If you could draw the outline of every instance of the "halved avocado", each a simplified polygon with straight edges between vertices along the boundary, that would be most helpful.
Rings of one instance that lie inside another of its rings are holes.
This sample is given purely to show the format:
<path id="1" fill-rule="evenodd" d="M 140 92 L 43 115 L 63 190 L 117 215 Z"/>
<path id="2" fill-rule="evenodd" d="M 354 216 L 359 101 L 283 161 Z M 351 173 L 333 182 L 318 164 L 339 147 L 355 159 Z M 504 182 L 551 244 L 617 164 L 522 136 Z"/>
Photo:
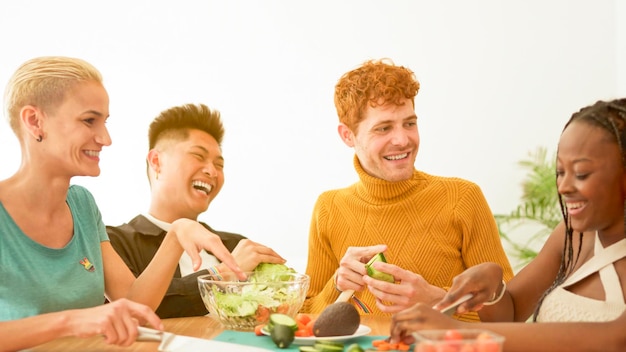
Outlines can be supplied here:
<path id="1" fill-rule="evenodd" d="M 395 279 L 393 275 L 376 270 L 372 265 L 375 262 L 379 261 L 387 263 L 385 256 L 382 252 L 373 256 L 365 265 L 367 273 L 370 277 L 380 280 L 389 282 L 394 284 Z"/>

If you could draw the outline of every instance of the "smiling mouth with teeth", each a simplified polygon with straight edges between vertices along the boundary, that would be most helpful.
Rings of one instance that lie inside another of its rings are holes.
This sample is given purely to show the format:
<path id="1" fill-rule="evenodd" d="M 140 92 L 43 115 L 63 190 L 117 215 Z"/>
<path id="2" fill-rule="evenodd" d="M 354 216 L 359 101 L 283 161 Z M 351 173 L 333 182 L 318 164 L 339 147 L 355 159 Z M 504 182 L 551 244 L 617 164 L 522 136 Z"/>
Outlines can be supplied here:
<path id="1" fill-rule="evenodd" d="M 193 181 L 192 184 L 193 188 L 204 192 L 208 195 L 211 191 L 212 189 L 212 185 L 209 184 L 201 181 Z"/>
<path id="2" fill-rule="evenodd" d="M 396 155 L 390 156 L 383 157 L 387 160 L 398 160 L 406 158 L 408 155 L 408 153 L 405 153 Z"/>
<path id="3" fill-rule="evenodd" d="M 584 203 L 582 202 L 578 202 L 576 203 L 566 203 L 566 206 L 569 211 L 569 209 L 573 210 L 578 209 L 582 207 L 583 207 Z"/>
<path id="4" fill-rule="evenodd" d="M 92 157 L 97 157 L 99 156 L 99 152 L 97 151 L 91 150 L 87 150 L 86 149 L 85 154 Z"/>

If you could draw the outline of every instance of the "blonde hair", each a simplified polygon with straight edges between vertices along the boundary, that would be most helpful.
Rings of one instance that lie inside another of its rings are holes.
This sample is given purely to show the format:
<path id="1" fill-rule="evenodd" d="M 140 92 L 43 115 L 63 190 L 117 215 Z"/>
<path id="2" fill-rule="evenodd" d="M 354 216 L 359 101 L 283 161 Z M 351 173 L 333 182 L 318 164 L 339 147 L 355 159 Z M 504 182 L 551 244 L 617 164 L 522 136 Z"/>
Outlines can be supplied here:
<path id="1" fill-rule="evenodd" d="M 100 72 L 92 65 L 82 59 L 58 56 L 37 57 L 27 61 L 20 66 L 9 80 L 5 91 L 4 100 L 8 119 L 11 127 L 18 137 L 20 128 L 20 110 L 27 105 L 33 105 L 45 111 L 56 108 L 65 98 L 65 93 L 77 83 L 83 81 L 93 81 L 102 84 L 102 77 Z"/>

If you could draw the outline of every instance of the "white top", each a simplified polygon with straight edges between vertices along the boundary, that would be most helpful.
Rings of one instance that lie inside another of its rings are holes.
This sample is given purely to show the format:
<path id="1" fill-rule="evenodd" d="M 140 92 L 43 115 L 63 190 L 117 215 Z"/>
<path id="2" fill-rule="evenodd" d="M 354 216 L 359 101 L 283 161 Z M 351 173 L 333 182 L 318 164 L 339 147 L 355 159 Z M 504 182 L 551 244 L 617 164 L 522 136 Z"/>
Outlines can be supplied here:
<path id="1" fill-rule="evenodd" d="M 597 322 L 614 320 L 626 310 L 626 306 L 619 278 L 612 263 L 626 256 L 626 238 L 606 248 L 603 247 L 596 232 L 594 250 L 594 257 L 587 261 L 562 284 L 546 296 L 540 310 L 536 321 L 543 322 L 569 322 L 584 321 Z M 593 299 L 575 294 L 565 289 L 598 271 L 605 293 L 605 301 Z"/>
<path id="2" fill-rule="evenodd" d="M 190 256 L 184 251 L 179 261 L 179 265 L 182 277 L 194 273 L 192 260 Z M 212 266 L 219 264 L 220 262 L 216 257 L 203 250 L 199 253 L 202 260 L 201 266 L 198 270 L 206 269 Z M 147 219 L 165 231 L 169 231 L 171 227 L 171 223 L 164 222 L 146 213 L 147 214 L 143 214 Z"/>

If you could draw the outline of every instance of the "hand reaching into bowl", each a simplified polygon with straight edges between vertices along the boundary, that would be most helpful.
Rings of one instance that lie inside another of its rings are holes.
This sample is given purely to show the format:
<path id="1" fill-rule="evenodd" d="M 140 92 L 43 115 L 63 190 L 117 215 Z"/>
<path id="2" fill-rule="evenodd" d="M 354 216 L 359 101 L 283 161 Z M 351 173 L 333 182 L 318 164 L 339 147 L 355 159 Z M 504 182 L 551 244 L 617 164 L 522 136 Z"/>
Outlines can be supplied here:
<path id="1" fill-rule="evenodd" d="M 201 267 L 202 260 L 199 254 L 200 250 L 204 249 L 212 253 L 216 257 L 234 273 L 236 274 L 239 279 L 245 280 L 246 276 L 237 263 L 233 256 L 223 244 L 219 236 L 210 232 L 198 222 L 193 220 L 182 218 L 174 221 L 168 234 L 173 233 L 182 249 L 189 254 L 192 260 L 194 272 Z"/>
<path id="2" fill-rule="evenodd" d="M 240 241 L 232 252 L 232 254 L 242 271 L 253 271 L 260 263 L 283 264 L 287 261 L 272 249 L 268 247 L 248 239 L 244 239 Z M 223 272 L 228 268 L 222 268 L 220 264 L 219 272 Z"/>

